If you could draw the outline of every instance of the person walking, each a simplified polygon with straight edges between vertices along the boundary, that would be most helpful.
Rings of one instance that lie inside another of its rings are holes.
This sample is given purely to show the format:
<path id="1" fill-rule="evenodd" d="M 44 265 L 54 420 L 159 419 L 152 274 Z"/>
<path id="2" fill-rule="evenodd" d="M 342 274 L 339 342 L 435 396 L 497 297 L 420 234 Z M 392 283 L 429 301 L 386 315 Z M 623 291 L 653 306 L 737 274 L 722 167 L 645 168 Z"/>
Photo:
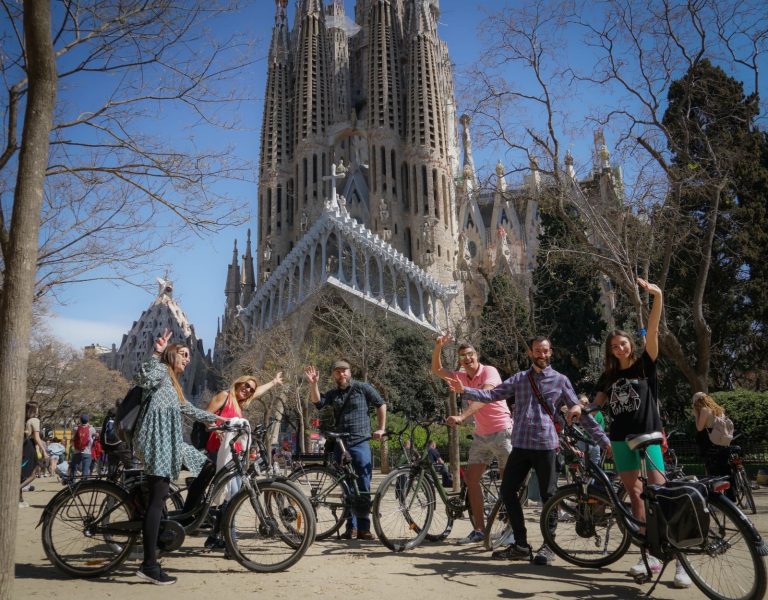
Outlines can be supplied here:
<path id="1" fill-rule="evenodd" d="M 169 495 L 170 481 L 177 479 L 183 464 L 195 476 L 207 460 L 203 453 L 183 442 L 181 413 L 205 423 L 226 422 L 230 420 L 194 407 L 185 398 L 178 379 L 190 361 L 190 350 L 182 344 L 168 344 L 172 333 L 167 330 L 154 341 L 154 353 L 141 367 L 137 379 L 140 386 L 146 390 L 151 390 L 143 417 L 137 425 L 134 437 L 134 446 L 139 457 L 143 460 L 149 496 L 142 529 L 143 539 L 143 561 L 136 575 L 149 582 L 160 585 L 174 584 L 178 578 L 167 575 L 157 562 L 157 542 L 166 499 Z"/>
<path id="2" fill-rule="evenodd" d="M 546 502 L 555 493 L 557 482 L 556 459 L 559 443 L 554 417 L 563 403 L 568 407 L 567 416 L 568 421 L 581 416 L 581 407 L 570 380 L 551 367 L 552 347 L 548 337 L 541 336 L 531 339 L 527 352 L 532 364 L 528 370 L 517 373 L 492 390 L 470 389 L 458 378 L 448 380 L 453 390 L 485 403 L 513 399 L 513 417 L 518 426 L 513 429 L 512 440 L 513 448 L 505 467 L 500 491 L 510 520 L 515 542 L 493 553 L 493 558 L 500 560 L 531 560 L 536 564 L 547 565 L 554 561 L 554 552 L 545 544 L 538 550 L 535 557 L 527 540 L 527 531 L 518 492 L 532 467 L 538 480 L 542 501 Z M 591 416 L 585 416 L 579 421 L 600 447 L 609 448 L 609 440 Z M 556 526 L 556 514 L 548 525 L 553 531 Z"/>
<path id="3" fill-rule="evenodd" d="M 32 484 L 37 475 L 38 461 L 38 450 L 43 460 L 48 461 L 48 451 L 40 436 L 40 421 L 38 417 L 38 404 L 33 402 L 27 402 L 25 408 L 25 414 L 26 418 L 23 442 L 21 474 L 20 479 L 19 504 L 19 508 L 24 508 L 30 506 L 23 499 L 23 490 L 33 491 Z"/>
<path id="4" fill-rule="evenodd" d="M 73 430 L 71 439 L 74 450 L 70 471 L 72 477 L 76 477 L 78 469 L 81 469 L 83 479 L 89 478 L 93 461 L 93 444 L 96 434 L 96 430 L 89 422 L 89 414 L 82 414 L 80 418 L 80 424 Z"/>
<path id="5" fill-rule="evenodd" d="M 485 470 L 495 457 L 498 463 L 499 472 L 503 473 L 508 457 L 512 450 L 511 436 L 513 423 L 509 407 L 505 401 L 500 399 L 494 402 L 486 403 L 469 401 L 468 406 L 460 415 L 449 416 L 445 421 L 449 426 L 456 427 L 470 417 L 474 417 L 475 425 L 472 442 L 469 450 L 468 463 L 464 474 L 475 527 L 468 535 L 456 542 L 460 545 L 480 543 L 484 540 L 484 507 L 483 494 L 480 481 Z M 489 390 L 503 383 L 496 367 L 480 364 L 476 349 L 470 343 L 461 343 L 458 348 L 459 370 L 451 371 L 443 368 L 441 355 L 443 346 L 450 341 L 450 336 L 444 335 L 437 338 L 433 351 L 431 368 L 434 374 L 444 379 L 460 379 L 464 387 Z"/>
<path id="6" fill-rule="evenodd" d="M 359 490 L 368 501 L 348 512 L 346 530 L 342 537 L 348 539 L 372 540 L 374 536 L 370 530 L 370 495 L 372 471 L 372 458 L 369 439 L 380 439 L 385 432 L 386 420 L 386 404 L 376 389 L 370 384 L 352 380 L 350 364 L 344 360 L 336 360 L 332 366 L 332 376 L 336 387 L 322 394 L 319 389 L 319 373 L 316 367 L 310 365 L 305 368 L 305 377 L 310 386 L 310 400 L 318 410 L 329 405 L 333 408 L 336 431 L 351 434 L 345 443 L 352 460 L 352 465 L 358 477 L 357 481 Z M 377 429 L 371 433 L 369 406 L 375 407 L 377 416 Z"/>

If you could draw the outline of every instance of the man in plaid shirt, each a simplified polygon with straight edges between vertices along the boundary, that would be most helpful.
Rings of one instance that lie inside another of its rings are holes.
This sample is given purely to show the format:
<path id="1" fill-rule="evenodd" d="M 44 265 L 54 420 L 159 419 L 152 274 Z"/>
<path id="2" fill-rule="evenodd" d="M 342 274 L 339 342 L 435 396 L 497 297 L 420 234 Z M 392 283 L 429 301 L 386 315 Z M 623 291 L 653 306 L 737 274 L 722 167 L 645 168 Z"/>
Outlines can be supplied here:
<path id="1" fill-rule="evenodd" d="M 369 497 L 372 473 L 372 458 L 369 439 L 380 439 L 385 432 L 386 416 L 386 404 L 376 389 L 369 384 L 352 380 L 349 362 L 337 359 L 332 365 L 332 375 L 337 387 L 321 394 L 318 387 L 319 374 L 315 366 L 306 366 L 305 377 L 310 385 L 310 400 L 318 410 L 329 404 L 333 408 L 336 432 L 349 433 L 349 437 L 344 441 L 352 460 L 352 465 L 358 476 L 358 487 L 364 497 Z M 342 538 L 369 540 L 374 537 L 370 530 L 370 505 L 357 507 L 347 515 L 347 528 Z M 377 419 L 377 430 L 372 433 L 369 412 L 369 405 L 376 407 Z"/>
<path id="2" fill-rule="evenodd" d="M 529 370 L 519 372 L 491 390 L 465 388 L 459 379 L 448 379 L 453 390 L 481 402 L 492 402 L 502 399 L 514 398 L 514 427 L 512 437 L 513 450 L 508 459 L 502 480 L 501 493 L 513 530 L 515 543 L 493 554 L 494 559 L 532 559 L 532 550 L 527 541 L 527 533 L 518 492 L 531 468 L 535 470 L 541 493 L 542 501 L 546 502 L 554 493 L 557 486 L 556 457 L 559 441 L 552 415 L 557 415 L 560 406 L 564 403 L 568 408 L 567 417 L 569 421 L 581 415 L 580 404 L 569 379 L 549 366 L 553 350 L 547 337 L 536 337 L 530 341 L 528 351 L 532 364 Z M 602 448 L 610 449 L 609 440 L 591 416 L 585 416 L 580 423 Z M 536 564 L 548 565 L 554 560 L 554 553 L 544 544 L 532 560 Z M 548 412 L 538 400 L 528 377 L 532 374 L 540 395 L 548 407 Z M 549 525 L 552 530 L 557 526 L 554 519 Z"/>

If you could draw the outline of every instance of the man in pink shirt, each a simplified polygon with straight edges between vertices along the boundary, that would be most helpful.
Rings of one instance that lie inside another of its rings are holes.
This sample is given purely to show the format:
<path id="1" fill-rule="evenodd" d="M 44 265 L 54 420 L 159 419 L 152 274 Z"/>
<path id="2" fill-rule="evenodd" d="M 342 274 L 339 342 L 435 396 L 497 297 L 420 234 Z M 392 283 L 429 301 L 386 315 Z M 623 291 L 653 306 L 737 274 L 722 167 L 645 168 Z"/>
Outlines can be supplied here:
<path id="1" fill-rule="evenodd" d="M 471 401 L 461 415 L 450 416 L 446 421 L 449 426 L 457 426 L 470 416 L 475 416 L 475 429 L 469 455 L 465 477 L 475 528 L 469 535 L 457 542 L 461 545 L 483 542 L 484 536 L 484 521 L 483 498 L 480 480 L 487 466 L 495 457 L 498 461 L 500 473 L 503 473 L 506 462 L 511 450 L 512 418 L 505 400 L 485 404 Z M 432 357 L 432 372 L 442 378 L 459 378 L 465 387 L 480 389 L 492 389 L 503 382 L 496 368 L 479 363 L 477 352 L 471 344 L 463 343 L 458 348 L 460 371 L 450 371 L 443 368 L 441 361 L 441 353 L 443 345 L 451 340 L 448 335 L 441 335 L 436 341 Z"/>

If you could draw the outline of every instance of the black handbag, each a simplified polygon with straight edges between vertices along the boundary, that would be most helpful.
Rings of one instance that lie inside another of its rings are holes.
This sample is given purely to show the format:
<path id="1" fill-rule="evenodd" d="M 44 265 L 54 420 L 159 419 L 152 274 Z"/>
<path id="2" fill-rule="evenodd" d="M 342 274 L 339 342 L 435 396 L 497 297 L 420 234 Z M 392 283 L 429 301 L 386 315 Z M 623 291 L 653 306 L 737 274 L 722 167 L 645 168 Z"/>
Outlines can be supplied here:
<path id="1" fill-rule="evenodd" d="M 192 446 L 199 450 L 205 450 L 210 434 L 206 424 L 196 420 L 193 424 L 190 434 L 190 442 Z M 222 406 L 213 414 L 220 415 L 229 399 L 229 395 Z"/>

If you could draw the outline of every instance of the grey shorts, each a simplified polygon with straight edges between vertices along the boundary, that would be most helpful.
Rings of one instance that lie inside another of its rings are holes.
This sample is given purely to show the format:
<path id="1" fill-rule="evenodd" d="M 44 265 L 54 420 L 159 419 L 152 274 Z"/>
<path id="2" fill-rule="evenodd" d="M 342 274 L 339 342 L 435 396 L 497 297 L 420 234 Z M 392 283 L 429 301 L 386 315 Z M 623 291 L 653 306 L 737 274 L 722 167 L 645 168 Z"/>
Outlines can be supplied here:
<path id="1" fill-rule="evenodd" d="M 511 440 L 512 428 L 507 429 L 484 436 L 474 434 L 472 443 L 469 451 L 468 464 L 482 464 L 487 465 L 495 458 L 497 459 L 500 472 L 503 472 L 508 457 L 512 450 L 512 444 Z"/>

